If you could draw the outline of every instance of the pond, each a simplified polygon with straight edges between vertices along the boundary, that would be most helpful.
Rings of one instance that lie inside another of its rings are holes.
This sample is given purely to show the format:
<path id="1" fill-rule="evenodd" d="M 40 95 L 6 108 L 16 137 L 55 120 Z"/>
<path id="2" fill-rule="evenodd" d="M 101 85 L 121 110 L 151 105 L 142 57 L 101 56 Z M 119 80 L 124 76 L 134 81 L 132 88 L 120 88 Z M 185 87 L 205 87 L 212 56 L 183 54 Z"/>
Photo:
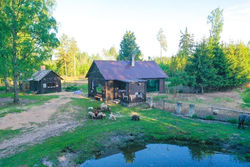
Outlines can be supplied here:
<path id="1" fill-rule="evenodd" d="M 97 158 L 85 161 L 80 167 L 167 167 L 183 167 L 181 166 L 190 167 L 223 167 L 221 166 L 230 167 L 245 167 L 250 166 L 250 162 L 244 162 L 237 159 L 235 155 L 232 155 L 201 148 L 202 147 L 191 145 L 193 146 L 181 146 L 169 144 L 149 144 L 145 146 L 131 145 L 127 147 L 120 150 L 120 152 L 112 153 L 109 153 L 113 155 L 107 155 L 96 157 Z"/>

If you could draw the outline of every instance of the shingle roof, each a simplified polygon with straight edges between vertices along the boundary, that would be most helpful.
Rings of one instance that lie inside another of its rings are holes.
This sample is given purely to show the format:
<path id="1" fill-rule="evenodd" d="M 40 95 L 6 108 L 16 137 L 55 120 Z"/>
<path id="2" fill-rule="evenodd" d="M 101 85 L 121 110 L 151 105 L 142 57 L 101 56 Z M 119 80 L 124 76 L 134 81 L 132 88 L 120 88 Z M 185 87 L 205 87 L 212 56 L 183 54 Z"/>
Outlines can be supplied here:
<path id="1" fill-rule="evenodd" d="M 158 65 L 153 61 L 136 61 L 134 66 L 131 66 L 130 61 L 105 61 L 97 60 L 93 62 L 97 65 L 97 67 L 103 76 L 105 80 L 126 80 L 145 79 L 162 78 L 166 78 L 168 77 Z M 88 78 L 88 73 L 87 76 Z"/>
<path id="2" fill-rule="evenodd" d="M 45 77 L 45 76 L 51 72 L 51 70 L 40 70 L 42 71 L 38 71 L 33 74 L 29 80 L 38 81 L 39 81 Z"/>

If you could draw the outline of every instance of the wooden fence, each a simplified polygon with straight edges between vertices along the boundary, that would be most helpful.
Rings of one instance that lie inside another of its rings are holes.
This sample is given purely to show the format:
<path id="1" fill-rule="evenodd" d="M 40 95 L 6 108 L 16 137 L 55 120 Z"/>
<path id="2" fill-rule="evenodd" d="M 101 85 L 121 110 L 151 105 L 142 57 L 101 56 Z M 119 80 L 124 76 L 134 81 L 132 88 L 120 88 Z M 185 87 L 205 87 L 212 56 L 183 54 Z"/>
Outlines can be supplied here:
<path id="1" fill-rule="evenodd" d="M 190 117 L 196 117 L 204 119 L 213 119 L 221 121 L 234 121 L 238 120 L 239 115 L 245 114 L 246 115 L 250 115 L 250 112 L 236 110 L 227 108 L 223 108 L 214 106 L 205 106 L 197 104 L 183 103 L 181 102 L 173 103 L 162 99 L 157 101 L 153 101 L 151 97 L 147 99 L 147 101 L 150 106 L 158 109 L 165 110 L 165 111 Z"/>

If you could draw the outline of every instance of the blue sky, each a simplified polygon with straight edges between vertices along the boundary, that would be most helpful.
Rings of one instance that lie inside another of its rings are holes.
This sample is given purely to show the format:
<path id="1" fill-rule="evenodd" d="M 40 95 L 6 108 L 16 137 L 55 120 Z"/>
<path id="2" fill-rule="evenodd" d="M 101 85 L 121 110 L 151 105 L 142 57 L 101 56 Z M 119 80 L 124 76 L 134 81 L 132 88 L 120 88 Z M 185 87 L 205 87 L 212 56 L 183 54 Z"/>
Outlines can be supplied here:
<path id="1" fill-rule="evenodd" d="M 207 22 L 207 17 L 212 10 L 220 6 L 224 11 L 224 26 L 222 34 L 222 40 L 227 42 L 232 41 L 241 41 L 246 42 L 250 41 L 250 0 L 57 0 L 54 15 L 59 23 L 59 36 L 64 33 L 76 40 L 81 51 L 87 52 L 91 54 L 96 53 L 102 54 L 102 50 L 115 46 L 118 52 L 121 40 L 126 30 L 130 30 L 134 32 L 136 36 L 138 44 L 145 58 L 159 56 L 160 54 L 160 46 L 155 36 L 161 27 L 166 35 L 168 47 L 165 56 L 170 56 L 174 54 L 178 51 L 178 45 L 180 37 L 180 30 L 184 31 L 187 26 L 189 33 L 194 34 L 195 40 L 198 41 L 204 37 L 208 37 L 210 28 Z"/>

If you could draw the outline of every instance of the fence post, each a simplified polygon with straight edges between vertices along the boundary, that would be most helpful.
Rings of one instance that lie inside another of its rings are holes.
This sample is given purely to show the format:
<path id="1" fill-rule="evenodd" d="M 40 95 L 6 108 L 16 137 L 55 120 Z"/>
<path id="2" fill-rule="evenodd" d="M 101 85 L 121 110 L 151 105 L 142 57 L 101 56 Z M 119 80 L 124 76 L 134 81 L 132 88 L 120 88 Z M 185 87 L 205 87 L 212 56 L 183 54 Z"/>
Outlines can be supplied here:
<path id="1" fill-rule="evenodd" d="M 195 105 L 193 104 L 189 104 L 189 112 L 188 116 L 192 117 L 194 115 L 195 111 Z"/>
<path id="2" fill-rule="evenodd" d="M 148 103 L 151 109 L 153 106 L 153 97 L 148 97 Z"/>
<path id="3" fill-rule="evenodd" d="M 183 103 L 177 102 L 176 111 L 177 114 L 181 114 L 181 108 L 182 104 Z"/>

